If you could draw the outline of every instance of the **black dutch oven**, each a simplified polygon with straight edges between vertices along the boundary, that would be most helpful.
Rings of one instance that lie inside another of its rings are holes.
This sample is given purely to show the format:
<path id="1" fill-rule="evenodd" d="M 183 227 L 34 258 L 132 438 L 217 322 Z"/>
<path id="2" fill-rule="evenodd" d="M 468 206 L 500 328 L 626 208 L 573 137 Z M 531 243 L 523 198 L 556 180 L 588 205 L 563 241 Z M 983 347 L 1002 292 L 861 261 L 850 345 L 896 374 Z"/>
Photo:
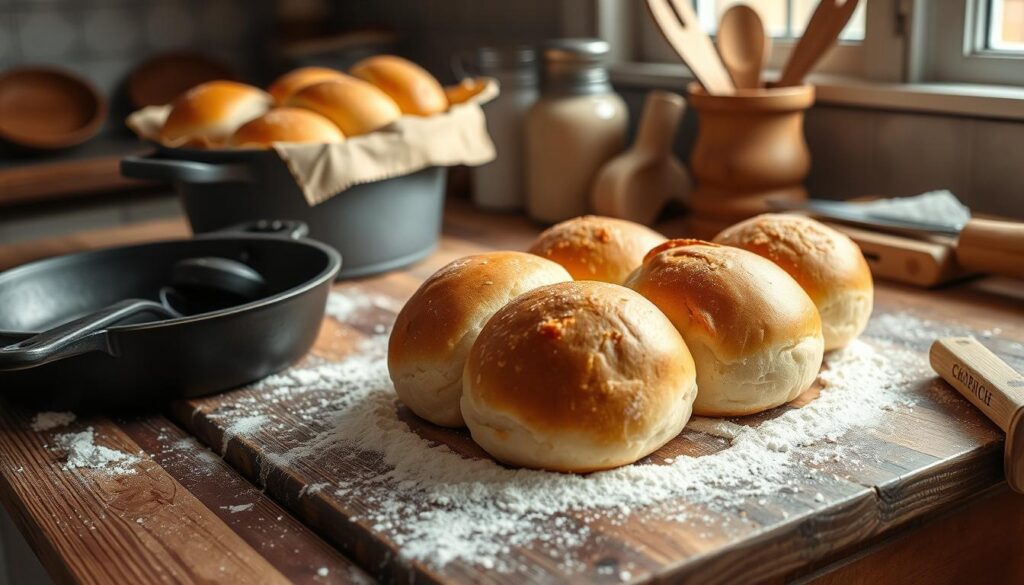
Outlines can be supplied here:
<path id="1" fill-rule="evenodd" d="M 314 207 L 309 206 L 286 165 L 273 150 L 207 150 L 158 147 L 153 155 L 142 157 L 126 157 L 121 164 L 121 173 L 128 177 L 172 183 L 180 196 L 193 231 L 202 233 L 261 218 L 284 217 L 302 221 L 310 227 L 310 236 L 337 249 L 346 260 L 338 278 L 361 277 L 394 269 L 413 263 L 429 255 L 437 245 L 441 228 L 446 175 L 446 168 L 432 167 L 400 177 L 355 186 Z"/>
<path id="2" fill-rule="evenodd" d="M 331 285 L 342 263 L 339 254 L 327 245 L 303 237 L 306 227 L 299 222 L 259 222 L 240 228 L 198 236 L 192 239 L 145 244 L 66 255 L 37 261 L 0 273 L 0 395 L 50 409 L 104 409 L 153 405 L 169 399 L 195 397 L 237 387 L 287 367 L 309 351 L 320 329 Z M 184 264 L 211 258 L 243 269 L 259 278 L 260 294 L 240 304 L 172 318 L 152 314 L 162 312 L 155 300 L 164 299 L 170 275 Z M 148 316 L 138 307 L 155 306 Z"/>

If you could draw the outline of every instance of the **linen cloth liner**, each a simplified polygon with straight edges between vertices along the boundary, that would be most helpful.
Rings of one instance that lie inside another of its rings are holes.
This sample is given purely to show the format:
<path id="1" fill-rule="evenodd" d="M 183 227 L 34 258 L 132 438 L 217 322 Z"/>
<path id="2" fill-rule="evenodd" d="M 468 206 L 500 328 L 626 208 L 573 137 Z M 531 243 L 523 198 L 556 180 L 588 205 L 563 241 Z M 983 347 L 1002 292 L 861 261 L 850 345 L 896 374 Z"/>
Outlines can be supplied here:
<path id="1" fill-rule="evenodd" d="M 403 116 L 393 123 L 368 134 L 356 136 L 335 144 L 274 143 L 272 147 L 287 166 L 309 205 L 313 206 L 328 200 L 353 186 L 406 175 L 428 167 L 462 165 L 479 166 L 495 159 L 495 149 L 487 131 L 484 113 L 481 106 L 498 95 L 499 89 L 496 80 L 487 79 L 483 90 L 465 102 L 451 105 L 448 111 L 428 117 Z M 126 124 L 142 139 L 159 142 L 159 133 L 170 111 L 171 105 L 145 107 L 129 115 Z"/>

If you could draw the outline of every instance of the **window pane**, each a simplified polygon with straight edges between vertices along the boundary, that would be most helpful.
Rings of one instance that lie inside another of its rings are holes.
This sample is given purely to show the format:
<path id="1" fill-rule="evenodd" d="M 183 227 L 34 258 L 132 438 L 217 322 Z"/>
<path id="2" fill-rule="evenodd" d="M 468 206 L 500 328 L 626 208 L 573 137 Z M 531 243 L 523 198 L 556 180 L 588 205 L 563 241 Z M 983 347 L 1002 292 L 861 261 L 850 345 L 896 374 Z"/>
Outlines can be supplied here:
<path id="1" fill-rule="evenodd" d="M 844 41 L 863 41 L 865 37 L 865 15 L 867 0 L 861 0 L 854 12 L 849 22 L 840 35 L 840 39 Z M 794 32 L 792 36 L 797 37 L 801 35 L 818 3 L 818 0 L 791 0 L 793 8 L 792 19 Z"/>
<path id="2" fill-rule="evenodd" d="M 769 34 L 776 38 L 795 38 L 800 36 L 819 0 L 695 0 L 696 9 L 703 27 L 710 33 L 714 34 L 722 14 L 732 5 L 742 3 L 749 5 L 758 12 Z M 847 41 L 860 41 L 864 40 L 865 18 L 865 5 L 867 0 L 861 0 L 850 22 L 839 37 Z M 1024 6 L 1024 0 L 1006 0 L 1020 3 Z"/>
<path id="3" fill-rule="evenodd" d="M 989 11 L 989 26 L 987 46 L 992 49 L 1003 50 L 1024 51 L 1024 0 L 990 0 Z"/>

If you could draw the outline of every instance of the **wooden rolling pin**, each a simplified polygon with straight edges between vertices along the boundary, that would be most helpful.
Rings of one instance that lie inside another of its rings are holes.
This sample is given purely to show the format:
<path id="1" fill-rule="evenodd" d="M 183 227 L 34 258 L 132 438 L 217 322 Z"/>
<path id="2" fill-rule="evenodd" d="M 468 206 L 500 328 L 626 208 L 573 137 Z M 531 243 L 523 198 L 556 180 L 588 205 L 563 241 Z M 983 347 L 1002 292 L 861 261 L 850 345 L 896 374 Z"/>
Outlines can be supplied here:
<path id="1" fill-rule="evenodd" d="M 1024 377 L 972 337 L 950 337 L 936 340 L 930 348 L 930 361 L 932 368 L 1006 433 L 1004 457 L 1004 470 L 1009 487 L 1016 492 L 1024 494 Z"/>

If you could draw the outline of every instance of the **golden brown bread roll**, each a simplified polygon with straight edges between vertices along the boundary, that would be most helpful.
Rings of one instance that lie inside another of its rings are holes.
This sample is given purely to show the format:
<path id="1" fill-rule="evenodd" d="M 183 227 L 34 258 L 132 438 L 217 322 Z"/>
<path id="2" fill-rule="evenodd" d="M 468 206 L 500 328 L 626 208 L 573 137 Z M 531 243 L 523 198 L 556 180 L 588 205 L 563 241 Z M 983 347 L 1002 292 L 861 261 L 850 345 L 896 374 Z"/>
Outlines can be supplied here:
<path id="1" fill-rule="evenodd" d="M 595 280 L 620 284 L 641 264 L 646 253 L 666 240 L 663 235 L 640 224 L 620 219 L 596 216 L 582 216 L 556 224 L 542 233 L 529 248 L 529 252 L 552 260 L 564 266 L 576 280 Z"/>
<path id="2" fill-rule="evenodd" d="M 330 120 L 312 111 L 296 108 L 283 107 L 274 109 L 240 127 L 229 139 L 228 144 L 233 147 L 246 148 L 267 148 L 274 142 L 299 143 L 336 143 L 344 140 L 343 134 Z"/>
<path id="3" fill-rule="evenodd" d="M 535 256 L 519 252 L 489 252 L 465 257 L 448 264 L 425 281 L 400 311 L 389 341 L 388 363 L 390 375 L 400 399 L 417 415 L 438 425 L 454 427 L 464 426 L 459 404 L 462 389 L 462 374 L 467 354 L 485 322 L 499 309 L 518 295 L 542 285 L 570 280 L 570 275 L 559 265 Z"/>
<path id="4" fill-rule="evenodd" d="M 224 145 L 229 137 L 243 124 L 265 113 L 273 105 L 271 96 L 258 88 L 231 81 L 213 81 L 201 84 L 189 90 L 174 102 L 160 134 L 160 141 L 168 147 L 190 146 L 199 147 L 214 147 Z"/>
<path id="5" fill-rule="evenodd" d="M 444 89 L 432 75 L 420 66 L 403 58 L 391 55 L 381 55 L 366 58 L 350 68 L 351 75 L 371 83 L 382 90 L 394 100 L 405 115 L 427 116 L 448 110 L 448 102 Z"/>
<path id="6" fill-rule="evenodd" d="M 337 125 L 347 137 L 369 133 L 393 122 L 401 116 L 399 109 L 392 99 L 373 85 L 361 80 L 348 77 L 313 84 L 302 89 L 285 101 L 287 106 L 309 109 L 322 115 Z"/>
<path id="7" fill-rule="evenodd" d="M 809 387 L 819 371 L 823 353 L 823 339 L 818 311 L 808 295 L 792 277 L 772 262 L 748 251 L 697 240 L 670 240 L 649 252 L 642 265 L 625 283 L 649 299 L 663 311 L 682 334 L 696 364 L 699 393 L 694 405 L 694 414 L 710 416 L 736 416 L 756 413 L 791 401 Z"/>
<path id="8" fill-rule="evenodd" d="M 764 214 L 739 223 L 716 235 L 715 242 L 745 249 L 772 261 L 788 273 L 803 287 L 817 307 L 821 316 L 825 351 L 843 347 L 861 333 L 867 325 L 873 306 L 873 282 L 870 270 L 859 247 L 847 236 L 813 219 L 802 216 L 778 214 Z"/>
<path id="9" fill-rule="evenodd" d="M 487 86 L 486 80 L 472 78 L 465 78 L 456 85 L 446 86 L 444 88 L 445 95 L 449 105 L 453 105 L 466 102 L 483 92 Z"/>
<path id="10" fill-rule="evenodd" d="M 646 456 L 677 435 L 689 419 L 696 390 L 694 363 L 680 334 L 658 308 L 638 294 L 622 286 L 592 281 L 555 283 L 521 295 L 496 313 L 483 328 L 472 348 L 465 366 L 462 413 L 475 441 L 498 460 L 515 465 L 567 472 L 587 472 L 626 465 Z"/>
<path id="11" fill-rule="evenodd" d="M 300 90 L 316 83 L 348 77 L 344 72 L 324 67 L 315 67 L 311 66 L 295 69 L 278 77 L 267 90 L 277 103 L 282 105 L 293 95 Z"/>

